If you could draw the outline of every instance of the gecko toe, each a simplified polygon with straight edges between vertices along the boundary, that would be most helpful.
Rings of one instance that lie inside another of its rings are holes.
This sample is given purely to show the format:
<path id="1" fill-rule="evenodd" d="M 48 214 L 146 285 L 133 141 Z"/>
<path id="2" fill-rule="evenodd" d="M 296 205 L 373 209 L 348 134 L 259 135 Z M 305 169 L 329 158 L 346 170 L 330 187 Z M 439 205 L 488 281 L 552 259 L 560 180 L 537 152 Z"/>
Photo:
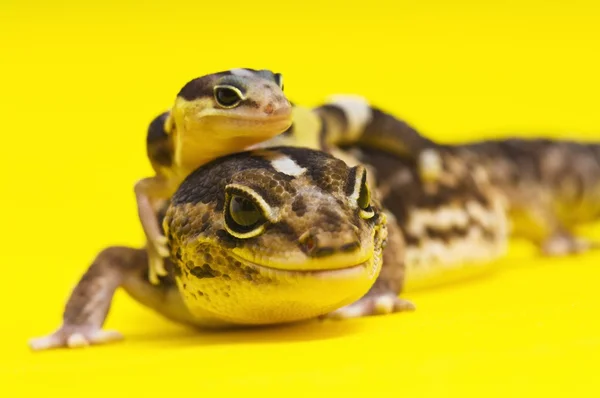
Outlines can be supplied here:
<path id="1" fill-rule="evenodd" d="M 416 309 L 415 305 L 409 301 L 398 297 L 392 293 L 369 296 L 363 298 L 354 303 L 334 311 L 324 316 L 323 318 L 338 319 L 345 319 L 369 316 L 389 314 L 400 312 L 413 311 Z"/>
<path id="2" fill-rule="evenodd" d="M 62 327 L 55 332 L 47 336 L 31 339 L 29 342 L 30 349 L 34 351 L 40 351 L 58 348 L 79 348 L 118 341 L 123 339 L 123 335 L 117 331 L 111 330 L 101 330 L 84 326 L 71 326 L 67 325 Z"/>
<path id="3" fill-rule="evenodd" d="M 67 337 L 66 342 L 67 347 L 71 348 L 75 348 L 84 347 L 90 345 L 90 343 L 86 337 L 83 334 L 79 333 L 75 333 Z"/>
<path id="4" fill-rule="evenodd" d="M 113 342 L 123 340 L 124 336 L 120 332 L 113 330 L 99 330 L 95 332 L 90 336 L 90 341 L 95 344 L 101 344 Z"/>

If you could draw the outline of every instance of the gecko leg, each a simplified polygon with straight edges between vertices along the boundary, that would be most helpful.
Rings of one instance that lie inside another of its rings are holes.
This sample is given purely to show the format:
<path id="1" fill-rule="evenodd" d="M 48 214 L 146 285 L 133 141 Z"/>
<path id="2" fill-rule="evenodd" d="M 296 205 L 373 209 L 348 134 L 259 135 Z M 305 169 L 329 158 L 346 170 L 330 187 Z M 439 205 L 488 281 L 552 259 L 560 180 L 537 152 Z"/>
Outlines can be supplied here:
<path id="1" fill-rule="evenodd" d="M 162 233 L 152 199 L 156 193 L 160 193 L 159 197 L 164 196 L 167 190 L 167 181 L 158 177 L 151 177 L 139 180 L 134 187 L 138 209 L 138 213 L 141 224 L 148 243 L 149 279 L 153 284 L 157 284 L 159 280 L 159 276 L 165 276 L 167 272 L 164 265 L 164 259 L 170 256 L 167 244 L 167 239 Z"/>
<path id="2" fill-rule="evenodd" d="M 585 252 L 594 249 L 600 249 L 600 243 L 583 238 L 577 237 L 567 231 L 561 230 L 556 232 L 542 242 L 541 247 L 542 254 L 546 256 L 561 256 Z"/>
<path id="3" fill-rule="evenodd" d="M 400 230 L 395 222 L 393 217 L 389 217 L 387 242 L 386 246 L 383 250 L 383 265 L 379 276 L 376 281 L 367 294 L 355 302 L 325 315 L 321 318 L 342 319 L 361 317 L 375 315 L 381 315 L 399 312 L 412 311 L 416 309 L 413 303 L 398 296 L 402 289 L 405 272 L 405 265 L 403 256 L 404 250 L 404 245 L 402 236 Z"/>
<path id="4" fill-rule="evenodd" d="M 108 313 L 115 290 L 135 271 L 140 275 L 147 266 L 147 260 L 144 250 L 122 247 L 111 247 L 104 250 L 99 254 L 75 287 L 68 300 L 63 315 L 63 322 L 59 329 L 49 335 L 30 340 L 29 345 L 32 350 L 42 350 L 61 347 L 79 347 L 94 344 L 106 343 L 122 339 L 122 335 L 116 331 L 103 330 L 102 326 Z"/>

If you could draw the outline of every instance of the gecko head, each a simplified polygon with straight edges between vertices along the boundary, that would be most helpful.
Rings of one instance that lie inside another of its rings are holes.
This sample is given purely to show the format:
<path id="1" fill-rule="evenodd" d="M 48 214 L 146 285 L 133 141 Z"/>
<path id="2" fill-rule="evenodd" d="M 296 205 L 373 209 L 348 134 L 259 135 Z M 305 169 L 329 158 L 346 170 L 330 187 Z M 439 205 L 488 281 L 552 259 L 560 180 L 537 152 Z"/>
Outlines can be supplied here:
<path id="1" fill-rule="evenodd" d="M 173 132 L 176 146 L 183 150 L 187 147 L 194 151 L 196 146 L 201 146 L 204 152 L 213 154 L 214 158 L 238 150 L 242 150 L 250 146 L 271 138 L 283 132 L 292 125 L 292 106 L 283 92 L 283 78 L 281 74 L 266 70 L 243 69 L 239 68 L 207 75 L 191 80 L 179 92 L 171 111 L 171 115 L 167 129 Z"/>
<path id="2" fill-rule="evenodd" d="M 322 315 L 352 302 L 363 296 L 375 282 L 382 266 L 382 247 L 387 235 L 386 220 L 378 202 L 372 197 L 367 184 L 366 169 L 361 166 L 349 167 L 342 161 L 323 152 L 302 148 L 280 147 L 239 153 L 218 159 L 199 168 L 184 181 L 173 197 L 163 224 L 178 271 L 177 281 L 188 308 L 194 313 L 211 313 L 223 321 L 242 324 L 264 324 L 297 321 Z"/>

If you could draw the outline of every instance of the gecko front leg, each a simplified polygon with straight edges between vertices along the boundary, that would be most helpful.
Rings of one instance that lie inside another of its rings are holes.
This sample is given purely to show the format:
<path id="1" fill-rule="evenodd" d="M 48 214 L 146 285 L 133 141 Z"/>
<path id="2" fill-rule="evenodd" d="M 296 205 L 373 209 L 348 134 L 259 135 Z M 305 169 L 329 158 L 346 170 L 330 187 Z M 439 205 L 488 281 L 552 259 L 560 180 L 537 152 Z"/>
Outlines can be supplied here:
<path id="1" fill-rule="evenodd" d="M 144 262 L 146 258 L 143 251 L 125 247 L 110 247 L 100 253 L 77 284 L 67 302 L 63 315 L 62 325 L 53 333 L 47 336 L 30 340 L 29 344 L 32 350 L 41 350 L 59 347 L 76 347 L 109 342 L 122 339 L 120 332 L 103 330 L 102 326 L 108 313 L 115 290 L 119 287 L 131 272 L 142 270 L 145 266 Z"/>
<path id="2" fill-rule="evenodd" d="M 154 177 L 145 178 L 137 182 L 134 188 L 138 210 L 139 217 L 147 242 L 148 250 L 149 272 L 149 279 L 151 283 L 158 284 L 159 280 L 159 276 L 165 276 L 167 273 L 164 263 L 165 259 L 169 256 L 169 251 L 167 245 L 167 239 L 163 234 L 156 216 L 156 207 L 157 198 L 169 198 L 169 182 L 164 178 L 158 175 Z"/>
<path id="3" fill-rule="evenodd" d="M 77 347 L 112 342 L 123 338 L 119 332 L 102 329 L 111 305 L 112 299 L 117 288 L 121 287 L 136 301 L 154 310 L 169 319 L 184 324 L 193 325 L 194 321 L 182 300 L 172 274 L 172 263 L 167 261 L 168 275 L 162 279 L 159 286 L 150 283 L 148 279 L 148 256 L 146 250 L 127 247 L 109 247 L 99 254 L 73 290 L 64 310 L 62 325 L 54 332 L 49 335 L 30 340 L 29 345 L 32 350 L 42 350 L 63 347 Z"/>

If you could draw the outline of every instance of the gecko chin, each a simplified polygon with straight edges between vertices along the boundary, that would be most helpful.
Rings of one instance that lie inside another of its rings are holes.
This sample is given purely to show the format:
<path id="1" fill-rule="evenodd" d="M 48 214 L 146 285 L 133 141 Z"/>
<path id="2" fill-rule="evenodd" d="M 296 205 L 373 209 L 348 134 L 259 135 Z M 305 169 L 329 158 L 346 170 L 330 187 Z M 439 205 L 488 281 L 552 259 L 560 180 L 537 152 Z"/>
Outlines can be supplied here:
<path id="1" fill-rule="evenodd" d="M 183 267 L 177 281 L 186 306 L 203 325 L 264 325 L 294 322 L 318 317 L 355 301 L 362 297 L 374 283 L 380 272 L 382 263 L 380 251 L 365 261 L 355 263 L 342 268 L 329 269 L 293 270 L 274 268 L 245 260 L 222 249 L 206 247 L 208 254 L 215 260 L 210 264 L 205 263 L 199 266 Z M 207 252 L 202 254 L 205 259 Z"/>

